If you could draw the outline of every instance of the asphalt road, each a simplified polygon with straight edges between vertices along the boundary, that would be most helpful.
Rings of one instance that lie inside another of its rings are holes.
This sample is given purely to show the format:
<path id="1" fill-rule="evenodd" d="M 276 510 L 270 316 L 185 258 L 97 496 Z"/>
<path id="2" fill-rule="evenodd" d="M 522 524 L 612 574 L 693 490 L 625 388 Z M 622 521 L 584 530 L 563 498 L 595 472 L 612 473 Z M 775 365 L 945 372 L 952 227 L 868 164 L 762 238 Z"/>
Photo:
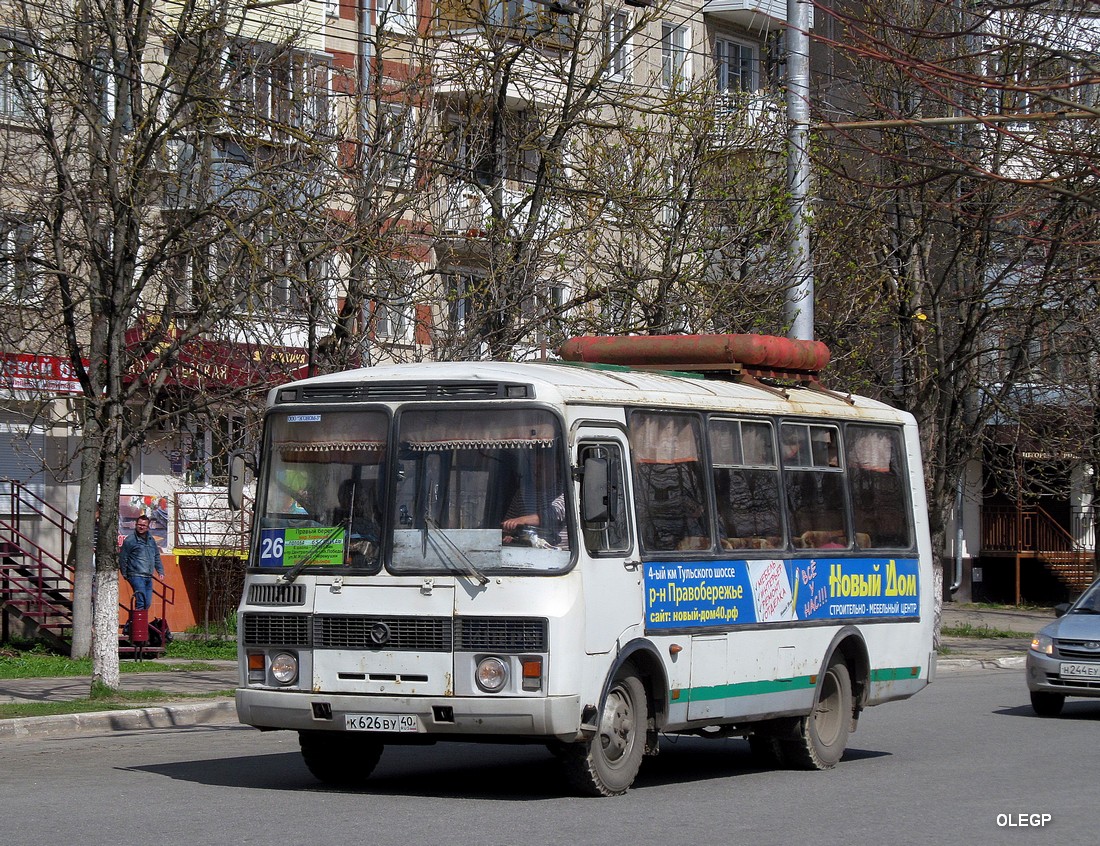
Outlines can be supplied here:
<path id="1" fill-rule="evenodd" d="M 294 734 L 225 726 L 7 740 L 1 748 L 0 797 L 7 842 L 28 846 L 65 844 L 267 844 L 631 844 L 869 844 L 1092 844 L 1096 843 L 1095 757 L 1100 701 L 1070 700 L 1061 719 L 1042 719 L 1032 715 L 1020 669 L 944 672 L 934 685 L 913 699 L 866 711 L 843 762 L 835 771 L 820 773 L 761 770 L 754 765 L 744 741 L 666 740 L 660 757 L 648 763 L 633 790 L 619 799 L 581 799 L 569 795 L 554 759 L 541 747 L 454 745 L 386 750 L 369 790 L 355 793 L 319 787 L 301 763 Z"/>

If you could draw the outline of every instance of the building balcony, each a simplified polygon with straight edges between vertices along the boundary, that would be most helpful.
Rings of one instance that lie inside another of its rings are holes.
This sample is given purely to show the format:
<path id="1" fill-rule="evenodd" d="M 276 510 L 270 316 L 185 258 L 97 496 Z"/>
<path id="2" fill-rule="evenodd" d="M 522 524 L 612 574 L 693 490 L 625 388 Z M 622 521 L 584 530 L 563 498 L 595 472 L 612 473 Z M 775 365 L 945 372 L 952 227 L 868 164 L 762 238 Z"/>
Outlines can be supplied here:
<path id="1" fill-rule="evenodd" d="M 786 0 L 709 0 L 703 4 L 702 10 L 705 15 L 724 22 L 735 24 L 751 30 L 767 30 L 785 24 L 787 13 Z M 813 21 L 813 9 L 812 4 L 809 9 L 811 26 Z"/>
<path id="2" fill-rule="evenodd" d="M 485 31 L 470 31 L 452 34 L 439 43 L 432 60 L 433 92 L 438 99 L 460 102 L 489 98 L 503 85 L 506 107 L 515 111 L 559 104 L 564 94 L 567 57 L 559 51 L 522 50 L 515 62 L 510 62 L 507 82 L 494 78 L 494 68 L 503 64 L 493 58 L 516 49 L 507 43 L 492 44 Z"/>
<path id="3" fill-rule="evenodd" d="M 734 150 L 778 153 L 783 151 L 786 137 L 785 107 L 780 97 L 773 92 L 727 92 L 716 95 L 714 106 L 714 142 L 716 147 Z"/>
<path id="4" fill-rule="evenodd" d="M 440 223 L 440 235 L 446 238 L 480 239 L 486 237 L 490 229 L 500 225 L 494 219 L 489 187 L 462 183 L 455 183 L 446 187 L 439 199 L 439 212 L 436 218 Z M 529 206 L 531 199 L 530 191 L 507 188 L 501 190 L 500 202 L 501 206 L 500 215 L 509 232 L 517 234 L 525 228 L 530 211 Z M 546 237 L 566 227 L 567 217 L 562 208 L 555 204 L 546 203 L 538 212 L 541 219 L 536 235 Z"/>

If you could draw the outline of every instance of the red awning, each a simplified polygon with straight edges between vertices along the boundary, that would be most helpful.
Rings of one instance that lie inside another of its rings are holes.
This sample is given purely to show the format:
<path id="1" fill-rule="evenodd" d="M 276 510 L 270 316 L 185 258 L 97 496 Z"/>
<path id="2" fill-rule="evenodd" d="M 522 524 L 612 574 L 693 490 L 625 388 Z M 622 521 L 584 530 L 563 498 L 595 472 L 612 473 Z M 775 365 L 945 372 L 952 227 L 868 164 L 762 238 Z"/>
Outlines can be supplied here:
<path id="1" fill-rule="evenodd" d="M 49 394 L 82 394 L 82 388 L 72 363 L 69 359 L 56 356 L 19 353 L 0 352 L 0 389 L 15 390 Z"/>
<path id="2" fill-rule="evenodd" d="M 217 386 L 233 388 L 261 388 L 305 377 L 309 351 L 303 348 L 209 339 L 192 339 L 181 343 L 165 384 L 198 390 Z M 135 327 L 127 332 L 127 347 L 138 356 L 131 369 L 132 373 L 140 369 L 142 360 L 152 365 L 162 348 L 155 348 L 141 357 L 139 348 L 153 334 L 143 332 L 141 327 Z M 172 331 L 160 344 L 167 343 L 179 334 Z"/>

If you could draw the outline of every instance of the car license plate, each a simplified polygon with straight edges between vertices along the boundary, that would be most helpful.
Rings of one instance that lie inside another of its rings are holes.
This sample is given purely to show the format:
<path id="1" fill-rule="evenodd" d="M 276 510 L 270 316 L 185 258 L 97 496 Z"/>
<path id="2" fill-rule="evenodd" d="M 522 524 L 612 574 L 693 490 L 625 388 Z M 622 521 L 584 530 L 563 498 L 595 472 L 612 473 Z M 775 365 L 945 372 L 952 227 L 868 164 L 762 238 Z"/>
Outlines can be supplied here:
<path id="1" fill-rule="evenodd" d="M 1060 675 L 1064 678 L 1100 678 L 1100 663 L 1076 663 L 1062 662 L 1060 666 Z"/>
<path id="2" fill-rule="evenodd" d="M 345 719 L 345 730 L 352 731 L 399 732 L 416 732 L 420 729 L 418 719 L 415 715 L 399 714 L 346 714 Z"/>

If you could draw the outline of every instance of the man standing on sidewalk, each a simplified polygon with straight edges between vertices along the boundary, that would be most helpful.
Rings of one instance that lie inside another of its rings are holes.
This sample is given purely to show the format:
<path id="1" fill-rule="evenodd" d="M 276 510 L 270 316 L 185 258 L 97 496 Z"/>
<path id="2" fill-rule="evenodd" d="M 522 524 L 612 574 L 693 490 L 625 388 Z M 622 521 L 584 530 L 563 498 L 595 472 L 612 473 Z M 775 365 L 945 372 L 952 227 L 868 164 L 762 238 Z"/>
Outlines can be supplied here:
<path id="1" fill-rule="evenodd" d="M 152 580 L 154 572 L 163 579 L 164 571 L 160 549 L 154 537 L 149 534 L 150 519 L 144 515 L 137 518 L 134 533 L 125 539 L 119 554 L 119 565 L 123 575 L 132 587 L 134 594 L 134 608 L 139 609 L 150 609 L 152 602 Z"/>

